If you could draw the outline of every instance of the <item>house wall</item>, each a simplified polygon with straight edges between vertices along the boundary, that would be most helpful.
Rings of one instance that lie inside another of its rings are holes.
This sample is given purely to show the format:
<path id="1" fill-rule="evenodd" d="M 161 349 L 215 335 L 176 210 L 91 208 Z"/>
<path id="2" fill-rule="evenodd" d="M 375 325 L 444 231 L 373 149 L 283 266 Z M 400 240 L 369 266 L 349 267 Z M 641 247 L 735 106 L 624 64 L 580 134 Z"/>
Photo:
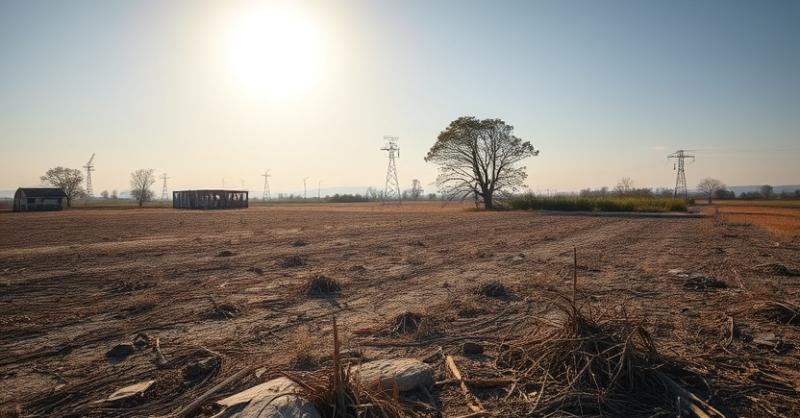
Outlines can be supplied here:
<path id="1" fill-rule="evenodd" d="M 13 211 L 50 211 L 61 210 L 63 209 L 64 199 L 61 197 L 41 197 L 29 198 L 22 192 L 15 193 Z"/>

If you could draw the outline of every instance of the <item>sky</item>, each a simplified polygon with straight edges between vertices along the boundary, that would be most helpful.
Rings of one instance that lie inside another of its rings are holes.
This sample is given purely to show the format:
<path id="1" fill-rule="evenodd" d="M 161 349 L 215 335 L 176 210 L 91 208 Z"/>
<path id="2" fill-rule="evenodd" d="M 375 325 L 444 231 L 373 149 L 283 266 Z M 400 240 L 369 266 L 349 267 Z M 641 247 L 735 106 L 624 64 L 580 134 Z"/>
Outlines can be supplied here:
<path id="1" fill-rule="evenodd" d="M 697 160 L 686 168 L 690 188 L 709 175 L 730 184 L 800 184 L 800 2 L 794 1 L 377 1 L 210 1 L 198 0 L 0 1 L 0 190 L 39 185 L 39 176 L 53 166 L 81 168 L 95 152 L 94 190 L 128 190 L 131 171 L 144 167 L 169 176 L 169 189 L 230 187 L 262 191 L 264 170 L 270 169 L 272 193 L 301 191 L 306 176 L 310 188 L 383 186 L 388 156 L 380 150 L 385 134 L 399 137 L 398 173 L 404 189 L 419 178 L 427 191 L 435 191 L 436 166 L 422 160 L 441 130 L 460 115 L 503 119 L 542 153 L 526 161 L 529 187 L 535 191 L 574 191 L 588 187 L 612 186 L 622 177 L 631 177 L 638 187 L 673 187 L 673 163 L 665 157 L 677 149 L 696 149 Z"/>

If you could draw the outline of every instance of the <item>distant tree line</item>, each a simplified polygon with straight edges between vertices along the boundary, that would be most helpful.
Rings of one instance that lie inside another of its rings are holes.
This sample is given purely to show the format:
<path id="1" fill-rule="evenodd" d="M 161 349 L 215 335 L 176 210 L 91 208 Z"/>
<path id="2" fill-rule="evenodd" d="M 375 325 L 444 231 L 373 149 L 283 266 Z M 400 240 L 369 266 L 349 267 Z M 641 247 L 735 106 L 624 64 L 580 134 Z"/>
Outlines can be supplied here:
<path id="1" fill-rule="evenodd" d="M 336 194 L 332 196 L 325 196 L 324 201 L 332 203 L 346 203 L 369 202 L 380 202 L 384 200 L 384 192 L 371 187 L 363 194 Z M 439 196 L 435 193 L 424 194 L 419 181 L 415 179 L 412 183 L 412 188 L 402 192 L 401 199 L 407 201 L 430 200 L 436 200 Z"/>
<path id="2" fill-rule="evenodd" d="M 776 194 L 772 185 L 762 185 L 758 191 L 744 192 L 738 195 L 727 187 L 722 181 L 712 178 L 705 178 L 697 185 L 697 192 L 693 196 L 705 198 L 710 202 L 714 199 L 724 200 L 729 199 L 800 199 L 800 189 L 791 192 L 785 190 Z M 584 197 L 672 197 L 675 189 L 667 188 L 637 188 L 631 179 L 626 177 L 620 180 L 614 188 L 604 187 L 596 189 L 589 188 L 580 190 L 579 196 Z"/>
<path id="3" fill-rule="evenodd" d="M 596 189 L 587 188 L 579 191 L 579 197 L 672 197 L 674 192 L 673 189 L 657 188 L 658 189 L 646 188 L 641 188 L 635 187 L 633 180 L 628 177 L 623 177 L 613 189 L 609 189 L 609 187 L 603 187 Z"/>

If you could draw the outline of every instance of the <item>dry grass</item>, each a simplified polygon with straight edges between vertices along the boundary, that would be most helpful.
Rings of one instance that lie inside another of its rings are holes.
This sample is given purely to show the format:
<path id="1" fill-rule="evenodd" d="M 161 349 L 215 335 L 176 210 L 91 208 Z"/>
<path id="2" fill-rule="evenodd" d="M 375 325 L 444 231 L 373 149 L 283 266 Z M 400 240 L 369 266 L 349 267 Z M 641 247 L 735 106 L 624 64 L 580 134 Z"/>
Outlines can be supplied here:
<path id="1" fill-rule="evenodd" d="M 142 294 L 140 295 L 136 295 L 131 297 L 129 302 L 123 310 L 126 314 L 132 316 L 141 314 L 147 312 L 151 310 L 156 306 L 158 301 L 157 298 L 152 295 L 146 294 Z"/>
<path id="2" fill-rule="evenodd" d="M 241 311 L 238 306 L 230 302 L 227 302 L 219 304 L 213 299 L 211 299 L 212 305 L 213 305 L 212 309 L 202 314 L 202 319 L 213 320 L 225 320 L 234 318 L 240 315 Z"/>
<path id="3" fill-rule="evenodd" d="M 800 200 L 790 199 L 774 199 L 766 200 L 762 199 L 758 200 L 713 200 L 712 204 L 720 206 L 737 206 L 760 207 L 799 208 L 800 208 Z M 701 205 L 705 201 L 698 201 Z"/>
<path id="4" fill-rule="evenodd" d="M 492 280 L 479 284 L 474 290 L 475 294 L 487 297 L 498 298 L 505 298 L 509 297 L 510 293 L 509 289 L 501 282 L 497 280 Z"/>
<path id="5" fill-rule="evenodd" d="M 337 280 L 321 274 L 318 274 L 306 280 L 302 288 L 302 292 L 308 296 L 317 297 L 323 297 L 333 295 L 341 291 L 341 285 Z"/>
<path id="6" fill-rule="evenodd" d="M 486 390 L 473 385 L 473 392 L 495 416 L 525 416 L 541 392 L 540 406 L 554 395 L 549 390 L 569 383 L 545 383 L 528 377 L 513 387 L 515 369 L 494 370 L 500 342 L 515 341 L 555 326 L 529 326 L 562 319 L 550 307 L 556 290 L 564 291 L 571 279 L 571 249 L 578 244 L 579 299 L 616 314 L 617 303 L 631 308 L 653 335 L 661 353 L 690 365 L 713 389 L 695 386 L 691 380 L 676 382 L 739 416 L 771 416 L 766 407 L 784 416 L 798 416 L 796 349 L 780 353 L 754 346 L 753 339 L 767 333 L 788 344 L 798 341 L 799 327 L 748 313 L 734 315 L 731 305 L 746 304 L 748 291 L 797 304 L 798 281 L 785 277 L 777 262 L 791 270 L 800 270 L 792 248 L 762 242 L 765 234 L 755 228 L 732 228 L 705 220 L 620 219 L 547 216 L 519 212 L 373 213 L 368 205 L 332 211 L 301 204 L 294 210 L 270 207 L 215 213 L 162 210 L 78 211 L 0 215 L 0 228 L 7 232 L 0 259 L 8 270 L 0 275 L 5 345 L 0 358 L 7 385 L 0 400 L 21 403 L 26 416 L 163 416 L 189 403 L 242 368 L 265 366 L 274 373 L 289 370 L 298 375 L 330 373 L 331 359 L 318 324 L 334 313 L 345 315 L 353 361 L 406 356 L 429 359 L 439 349 L 454 356 L 466 341 L 486 348 L 483 357 L 456 359 L 468 379 L 509 377 L 507 385 Z M 126 341 L 140 329 L 161 340 L 166 363 L 154 368 L 155 355 L 144 348 L 120 365 L 112 365 L 102 356 L 108 348 Z M 726 291 L 686 292 L 682 280 L 663 273 L 678 266 L 722 279 L 738 288 Z M 134 407 L 91 403 L 128 384 L 155 378 L 156 384 Z M 310 299 L 299 289 L 316 272 L 339 279 L 345 290 L 334 299 Z M 446 417 L 465 413 L 464 398 L 452 383 L 434 386 L 434 406 Z M 416 332 L 400 336 L 377 334 L 403 309 L 418 313 L 424 318 Z M 243 312 L 228 321 L 206 321 L 199 316 L 213 307 L 207 298 L 236 303 Z M 123 319 L 112 318 L 138 294 L 154 295 L 159 303 L 149 312 Z M 221 368 L 202 368 L 198 384 L 184 380 L 183 370 L 209 356 L 198 345 L 220 353 Z M 476 285 L 495 277 L 515 292 L 509 300 L 481 296 L 471 291 Z M 496 254 L 480 259 L 467 253 L 475 244 L 476 226 L 489 231 L 480 245 Z M 279 268 L 286 256 L 306 252 L 310 260 L 307 267 Z M 222 389 L 230 394 L 266 379 L 252 374 Z M 594 320 L 620 343 L 630 334 L 601 320 Z M 411 268 L 402 261 L 421 253 L 427 258 L 425 268 Z M 429 317 L 440 330 L 434 337 L 419 338 Z M 324 390 L 320 399 L 330 399 L 329 377 L 317 376 Z M 321 371 L 301 372 L 316 354 Z M 528 256 L 523 265 L 508 263 L 522 251 Z M 304 249 L 290 247 L 300 237 L 312 243 Z M 235 257 L 215 258 L 223 248 L 236 252 Z M 371 325 L 382 325 L 366 335 L 353 331 Z M 47 371 L 57 372 L 70 381 L 60 390 L 57 376 Z M 404 394 L 410 401 L 427 402 L 419 393 Z M 351 396 L 363 404 L 373 404 L 367 394 Z M 202 408 L 206 417 L 215 413 L 209 400 Z M 84 320 L 83 306 L 99 315 Z M 299 328 L 310 327 L 313 341 Z M 633 345 L 646 347 L 635 334 Z M 423 235 L 425 247 L 413 242 Z M 507 402 L 519 409 L 506 410 Z"/>
<path id="7" fill-rule="evenodd" d="M 294 369 L 305 370 L 309 370 L 316 369 L 319 365 L 319 357 L 315 350 L 317 344 L 307 327 L 302 327 L 297 332 L 294 337 L 293 345 L 294 349 L 294 358 L 291 365 Z"/>
<path id="8" fill-rule="evenodd" d="M 397 392 L 388 392 L 366 387 L 362 385 L 358 378 L 350 373 L 350 367 L 341 361 L 340 344 L 335 317 L 333 323 L 333 367 L 327 368 L 318 373 L 301 376 L 290 376 L 302 389 L 302 396 L 313 401 L 321 416 L 325 418 L 400 418 L 417 416 L 412 409 L 402 403 Z"/>
<path id="9" fill-rule="evenodd" d="M 767 231 L 771 234 L 779 237 L 793 239 L 800 238 L 800 208 L 792 207 L 776 207 L 736 205 L 715 205 L 704 208 L 705 213 L 717 214 L 720 220 L 730 225 L 739 226 L 748 226 L 752 225 Z"/>
<path id="10" fill-rule="evenodd" d="M 291 255 L 286 257 L 285 259 L 280 262 L 281 267 L 288 268 L 296 267 L 300 267 L 306 265 L 306 258 L 300 254 Z"/>
<path id="11" fill-rule="evenodd" d="M 773 300 L 758 300 L 750 302 L 744 307 L 737 312 L 751 316 L 761 318 L 778 323 L 785 324 L 792 324 L 796 325 L 800 324 L 800 307 L 794 305 L 788 302 Z"/>
<path id="12" fill-rule="evenodd" d="M 640 326 L 622 318 L 608 319 L 595 314 L 584 315 L 573 303 L 559 306 L 565 318 L 560 326 L 548 325 L 544 330 L 500 346 L 498 366 L 512 371 L 519 378 L 516 388 L 520 400 L 516 408 L 525 410 L 529 416 L 618 416 L 632 417 L 681 416 L 689 410 L 702 410 L 709 417 L 718 417 L 722 414 L 677 383 L 687 374 L 660 356 L 650 335 Z"/>
<path id="13" fill-rule="evenodd" d="M 423 319 L 422 315 L 414 312 L 405 311 L 399 314 L 390 322 L 388 332 L 393 335 L 403 335 L 413 333 L 418 330 Z"/>

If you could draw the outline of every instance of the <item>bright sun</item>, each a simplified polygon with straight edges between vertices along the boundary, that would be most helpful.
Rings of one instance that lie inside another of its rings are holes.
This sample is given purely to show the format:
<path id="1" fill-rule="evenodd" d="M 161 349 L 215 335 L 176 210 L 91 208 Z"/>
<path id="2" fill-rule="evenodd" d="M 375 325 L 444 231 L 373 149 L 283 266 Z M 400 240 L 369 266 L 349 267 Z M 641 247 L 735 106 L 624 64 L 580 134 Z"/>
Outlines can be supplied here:
<path id="1" fill-rule="evenodd" d="M 227 60 L 236 79 L 247 89 L 259 95 L 267 95 L 272 98 L 283 99 L 303 94 L 311 88 L 319 75 L 323 52 L 322 41 L 317 25 L 302 10 L 283 3 L 273 3 L 246 10 L 234 21 L 227 35 L 226 50 L 228 55 Z"/>

